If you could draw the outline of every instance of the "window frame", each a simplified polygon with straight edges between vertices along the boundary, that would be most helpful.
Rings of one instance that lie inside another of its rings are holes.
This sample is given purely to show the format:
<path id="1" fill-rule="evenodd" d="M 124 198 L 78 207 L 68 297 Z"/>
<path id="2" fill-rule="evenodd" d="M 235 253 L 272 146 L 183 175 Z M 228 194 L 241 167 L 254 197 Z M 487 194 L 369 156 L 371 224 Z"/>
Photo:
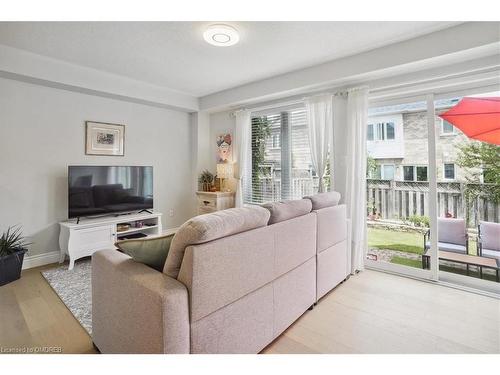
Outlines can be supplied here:
<path id="1" fill-rule="evenodd" d="M 451 162 L 444 162 L 443 165 L 443 180 L 446 181 L 455 181 L 456 179 L 456 167 L 455 163 Z M 446 165 L 452 165 L 453 167 L 453 178 L 450 178 L 446 177 Z"/>
<path id="2" fill-rule="evenodd" d="M 396 141 L 396 135 L 397 131 L 396 129 L 397 127 L 395 121 L 385 121 L 381 122 L 367 123 L 367 141 L 372 142 L 377 142 Z M 388 139 L 388 132 L 387 130 L 390 123 L 394 129 L 393 134 L 393 138 Z M 369 128 L 373 129 L 370 134 Z M 370 140 L 369 134 L 372 136 Z"/>
<path id="3" fill-rule="evenodd" d="M 428 165 L 416 164 L 409 164 L 407 165 L 403 165 L 403 182 L 429 182 L 429 170 Z M 426 180 L 419 180 L 418 178 L 418 174 L 417 169 L 419 168 L 425 168 L 426 170 Z M 409 180 L 405 179 L 405 168 L 409 168 L 410 166 L 412 169 L 413 180 Z"/>
<path id="4" fill-rule="evenodd" d="M 452 136 L 457 134 L 455 127 L 452 124 L 445 120 L 441 118 L 439 118 L 440 122 L 440 136 L 444 136 L 444 137 L 448 136 Z M 445 132 L 444 129 L 445 124 L 450 124 L 452 131 L 450 132 Z"/>
<path id="5" fill-rule="evenodd" d="M 396 165 L 393 163 L 383 163 L 381 164 L 376 164 L 377 170 L 381 171 L 380 172 L 380 178 L 377 178 L 377 176 L 374 177 L 374 172 L 370 172 L 370 174 L 369 179 L 382 180 L 389 180 L 385 178 L 384 168 L 388 166 L 392 167 L 393 169 L 393 177 L 391 180 L 391 181 L 396 180 Z"/>
<path id="6" fill-rule="evenodd" d="M 252 112 L 250 116 L 251 125 L 250 130 L 250 137 L 249 158 L 253 157 L 254 119 L 261 117 L 269 120 L 276 119 L 272 126 L 274 130 L 265 140 L 265 153 L 271 152 L 266 156 L 261 164 L 262 169 L 272 164 L 272 170 L 265 175 L 272 178 L 277 184 L 276 191 L 273 186 L 270 191 L 267 186 L 264 190 L 258 189 L 256 195 L 254 183 L 260 184 L 253 175 L 253 170 L 249 170 L 243 186 L 244 196 L 244 205 L 250 205 L 290 199 L 299 199 L 297 194 L 305 195 L 316 194 L 318 182 L 311 169 L 304 168 L 304 152 L 308 155 L 310 165 L 310 147 L 307 139 L 308 135 L 307 128 L 307 114 L 304 106 L 293 105 L 266 109 L 266 110 Z M 281 169 L 283 161 L 283 152 L 290 156 L 288 160 L 290 171 L 287 175 Z M 307 193 L 302 193 L 302 188 L 294 188 L 294 180 L 310 179 L 311 183 L 304 181 L 304 187 Z M 330 190 L 331 180 L 331 170 L 327 169 L 324 176 L 325 186 Z M 282 132 L 284 121 L 289 125 L 288 135 L 288 145 L 283 145 L 286 140 Z M 283 151 L 283 147 L 289 148 L 289 152 Z M 271 160 L 280 160 L 274 165 Z M 279 125 L 281 130 L 274 134 Z M 330 161 L 328 156 L 327 167 Z M 288 183 L 284 183 L 284 177 Z M 253 161 L 249 164 L 253 166 Z"/>

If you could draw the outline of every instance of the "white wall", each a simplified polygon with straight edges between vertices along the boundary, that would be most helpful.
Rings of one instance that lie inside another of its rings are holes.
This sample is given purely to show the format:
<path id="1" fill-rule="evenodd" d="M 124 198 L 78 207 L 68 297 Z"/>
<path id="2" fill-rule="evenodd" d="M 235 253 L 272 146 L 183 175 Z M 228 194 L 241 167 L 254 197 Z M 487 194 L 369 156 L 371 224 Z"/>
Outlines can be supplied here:
<path id="1" fill-rule="evenodd" d="M 22 224 L 26 235 L 31 236 L 32 244 L 29 256 L 58 250 L 58 222 L 67 219 L 67 166 L 77 164 L 100 165 L 152 165 L 154 169 L 154 201 L 155 210 L 162 212 L 164 228 L 178 226 L 195 213 L 195 199 L 192 187 L 192 130 L 189 114 L 171 110 L 99 97 L 0 78 L 0 230 L 6 229 L 8 225 Z M 85 155 L 85 120 L 125 124 L 125 157 Z M 169 209 L 174 209 L 174 217 L 169 217 Z"/>

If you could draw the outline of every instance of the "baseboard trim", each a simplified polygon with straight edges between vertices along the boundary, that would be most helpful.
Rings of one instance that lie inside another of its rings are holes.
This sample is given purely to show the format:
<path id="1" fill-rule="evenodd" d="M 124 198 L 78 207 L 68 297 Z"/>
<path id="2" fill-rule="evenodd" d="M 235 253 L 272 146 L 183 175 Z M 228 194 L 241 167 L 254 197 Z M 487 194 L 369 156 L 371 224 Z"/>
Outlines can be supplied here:
<path id="1" fill-rule="evenodd" d="M 60 251 L 54 251 L 52 252 L 46 253 L 30 256 L 25 256 L 22 269 L 28 269 L 58 262 L 59 261 Z"/>

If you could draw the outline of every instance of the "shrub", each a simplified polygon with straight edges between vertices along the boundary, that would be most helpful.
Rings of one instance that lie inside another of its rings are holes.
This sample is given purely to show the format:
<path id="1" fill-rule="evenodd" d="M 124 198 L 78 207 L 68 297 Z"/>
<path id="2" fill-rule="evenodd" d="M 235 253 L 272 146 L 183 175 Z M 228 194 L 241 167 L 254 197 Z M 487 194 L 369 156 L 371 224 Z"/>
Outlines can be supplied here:
<path id="1" fill-rule="evenodd" d="M 412 215 L 406 220 L 412 224 L 417 227 L 425 227 L 429 228 L 430 226 L 430 220 L 428 216 Z"/>

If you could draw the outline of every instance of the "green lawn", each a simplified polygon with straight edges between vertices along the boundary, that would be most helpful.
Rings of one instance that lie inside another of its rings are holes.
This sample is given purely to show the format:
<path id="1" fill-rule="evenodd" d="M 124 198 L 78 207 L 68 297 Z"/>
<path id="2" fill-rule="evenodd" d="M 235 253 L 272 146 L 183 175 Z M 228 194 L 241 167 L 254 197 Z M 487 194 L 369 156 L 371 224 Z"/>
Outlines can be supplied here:
<path id="1" fill-rule="evenodd" d="M 423 235 L 418 233 L 393 231 L 382 229 L 368 228 L 368 244 L 369 248 L 374 248 L 394 250 L 411 253 L 419 254 L 423 254 Z"/>
<path id="2" fill-rule="evenodd" d="M 395 256 L 391 258 L 391 263 L 399 264 L 416 268 L 422 268 L 422 261 L 420 260 L 409 259 L 402 257 Z"/>
<path id="3" fill-rule="evenodd" d="M 418 254 L 423 254 L 423 234 L 412 232 L 402 232 L 384 229 L 368 228 L 368 245 L 371 249 L 375 248 L 392 250 L 409 253 Z M 421 268 L 422 264 L 421 260 L 409 259 L 401 256 L 393 255 L 389 262 L 411 267 Z M 464 267 L 460 266 L 455 267 L 447 265 L 440 265 L 440 270 L 455 273 L 466 274 Z M 469 240 L 469 254 L 476 255 L 476 241 Z M 478 270 L 471 266 L 471 276 L 479 277 Z M 484 273 L 483 278 L 494 281 L 495 279 L 494 275 Z"/>
<path id="4" fill-rule="evenodd" d="M 368 228 L 368 244 L 369 248 L 374 248 L 394 250 L 411 253 L 422 254 L 424 250 L 423 245 L 423 234 L 412 232 L 403 232 L 372 228 Z M 476 254 L 476 242 L 471 240 L 469 242 L 469 254 L 474 255 Z"/>

